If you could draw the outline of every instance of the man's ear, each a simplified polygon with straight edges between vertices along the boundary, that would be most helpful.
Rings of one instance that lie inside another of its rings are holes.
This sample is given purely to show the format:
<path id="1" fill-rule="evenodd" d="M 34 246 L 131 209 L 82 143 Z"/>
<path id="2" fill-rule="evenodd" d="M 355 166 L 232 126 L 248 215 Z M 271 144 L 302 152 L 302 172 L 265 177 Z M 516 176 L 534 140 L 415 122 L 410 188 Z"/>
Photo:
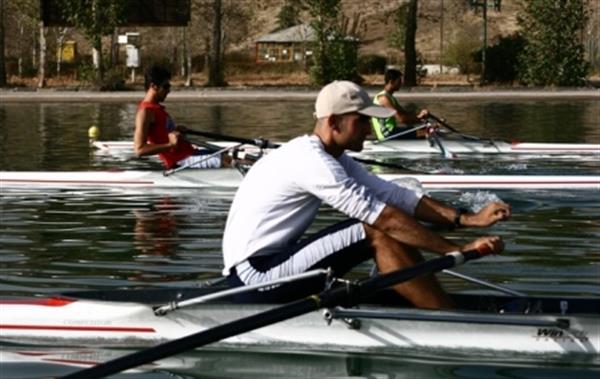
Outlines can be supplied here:
<path id="1" fill-rule="evenodd" d="M 329 115 L 327 118 L 327 122 L 331 129 L 334 130 L 339 130 L 339 118 L 335 115 Z"/>

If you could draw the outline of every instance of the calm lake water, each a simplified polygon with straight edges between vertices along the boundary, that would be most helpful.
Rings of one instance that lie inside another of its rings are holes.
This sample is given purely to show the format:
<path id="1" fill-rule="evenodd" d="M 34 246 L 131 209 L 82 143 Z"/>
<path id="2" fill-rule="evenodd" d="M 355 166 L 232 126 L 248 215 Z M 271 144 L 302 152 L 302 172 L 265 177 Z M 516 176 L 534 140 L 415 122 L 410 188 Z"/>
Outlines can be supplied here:
<path id="1" fill-rule="evenodd" d="M 131 287 L 193 286 L 200 280 L 219 276 L 222 265 L 220 251 L 221 235 L 234 191 L 224 190 L 173 190 L 157 191 L 0 189 L 0 296 L 29 296 L 78 289 L 109 289 Z M 597 191 L 475 191 L 438 191 L 430 194 L 458 206 L 477 209 L 489 201 L 500 199 L 513 205 L 514 218 L 489 230 L 505 239 L 506 251 L 503 255 L 467 264 L 458 271 L 532 294 L 600 295 L 600 204 Z M 474 378 L 591 378 L 600 375 L 600 360 L 583 361 L 570 359 L 556 362 L 531 362 L 519 356 L 474 357 L 471 361 L 460 355 L 435 356 L 430 352 L 408 351 L 403 356 L 375 356 L 367 354 L 274 353 L 207 351 L 187 353 L 161 362 L 159 366 L 122 376 L 130 378 L 281 377 Z M 125 160 L 99 155 L 89 147 L 87 131 L 92 124 L 100 127 L 102 140 L 126 140 L 132 137 L 136 103 L 0 103 L 0 164 L 2 170 L 89 170 L 105 168 L 157 168 L 155 161 Z M 553 142 L 600 143 L 600 103 L 596 101 L 431 101 L 421 104 L 466 133 L 498 139 Z M 312 102 L 167 102 L 167 108 L 178 123 L 203 130 L 252 138 L 259 136 L 280 141 L 312 131 Z M 539 158 L 530 160 L 475 158 L 449 161 L 438 158 L 393 160 L 419 170 L 453 173 L 569 174 L 600 174 L 598 156 L 585 160 Z M 18 353 L 31 347 L 0 346 L 2 357 L 0 364 L 0 378 L 38 378 L 61 375 L 74 369 L 67 364 L 17 362 Z M 127 352 L 89 349 L 67 350 L 58 348 L 42 351 L 55 359 L 104 360 Z M 448 290 L 478 292 L 482 289 L 454 278 L 439 276 Z M 316 222 L 315 229 L 342 217 L 327 208 Z M 463 230 L 446 233 L 451 238 L 472 238 L 487 232 L 482 230 Z M 365 273 L 370 269 L 366 264 L 356 271 Z"/>

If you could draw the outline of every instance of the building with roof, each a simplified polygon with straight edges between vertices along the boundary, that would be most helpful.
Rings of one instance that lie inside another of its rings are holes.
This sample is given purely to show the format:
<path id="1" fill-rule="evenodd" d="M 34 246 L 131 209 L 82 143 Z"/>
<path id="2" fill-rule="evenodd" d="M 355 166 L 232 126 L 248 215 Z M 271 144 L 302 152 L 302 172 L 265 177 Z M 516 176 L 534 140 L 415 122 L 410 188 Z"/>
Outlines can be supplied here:
<path id="1" fill-rule="evenodd" d="M 275 62 L 291 62 L 304 63 L 312 53 L 310 46 L 316 39 L 316 33 L 310 25 L 302 24 L 262 36 L 256 42 L 256 63 Z"/>
<path id="2" fill-rule="evenodd" d="M 263 36 L 256 41 L 255 54 L 257 63 L 273 62 L 288 63 L 293 62 L 306 64 L 313 53 L 313 46 L 317 39 L 317 35 L 314 29 L 308 24 L 301 24 Z M 345 36 L 344 41 L 348 43 L 360 43 L 359 39 L 352 36 Z"/>

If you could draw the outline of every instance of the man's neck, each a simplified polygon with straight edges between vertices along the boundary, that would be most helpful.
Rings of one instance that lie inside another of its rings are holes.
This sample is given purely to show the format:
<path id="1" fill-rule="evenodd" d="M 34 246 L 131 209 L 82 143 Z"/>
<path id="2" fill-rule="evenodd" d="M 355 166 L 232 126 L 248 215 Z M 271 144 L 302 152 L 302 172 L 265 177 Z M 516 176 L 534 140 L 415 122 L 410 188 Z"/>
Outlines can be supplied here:
<path id="1" fill-rule="evenodd" d="M 393 94 L 395 91 L 394 87 L 390 84 L 386 84 L 384 87 L 384 91 L 390 94 Z"/>
<path id="2" fill-rule="evenodd" d="M 156 92 L 152 90 L 148 90 L 145 95 L 144 100 L 146 102 L 150 102 L 154 103 L 159 104 L 159 102 L 157 99 Z"/>
<path id="3" fill-rule="evenodd" d="M 319 128 L 314 128 L 313 135 L 317 137 L 321 142 L 325 151 L 336 159 L 339 158 L 345 149 L 342 148 L 336 144 L 333 140 L 332 136 L 325 133 Z"/>

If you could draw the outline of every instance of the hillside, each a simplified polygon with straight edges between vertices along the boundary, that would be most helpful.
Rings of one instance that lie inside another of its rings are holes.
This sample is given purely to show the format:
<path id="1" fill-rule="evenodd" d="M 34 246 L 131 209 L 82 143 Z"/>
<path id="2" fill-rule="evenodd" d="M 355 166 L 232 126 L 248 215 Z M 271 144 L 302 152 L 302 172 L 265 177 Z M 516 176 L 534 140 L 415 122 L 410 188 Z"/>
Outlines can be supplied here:
<path id="1" fill-rule="evenodd" d="M 425 63 L 433 64 L 439 63 L 440 51 L 440 41 L 443 37 L 443 45 L 445 49 L 459 31 L 467 30 L 482 41 L 483 35 L 483 21 L 481 9 L 476 12 L 468 10 L 465 0 L 419 0 L 417 39 L 417 50 L 421 53 Z M 393 61 L 399 59 L 401 52 L 397 49 L 389 47 L 387 36 L 395 29 L 393 13 L 401 2 L 385 0 L 342 0 L 342 9 L 345 16 L 352 19 L 359 14 L 362 25 L 360 34 L 361 42 L 360 54 L 376 54 L 384 56 Z M 253 26 L 245 41 L 235 48 L 240 49 L 252 49 L 255 40 L 261 36 L 270 32 L 275 29 L 277 22 L 277 15 L 285 0 L 264 0 L 256 2 L 252 1 L 254 9 Z M 518 9 L 517 0 L 503 0 L 501 12 L 488 10 L 488 44 L 493 43 L 500 35 L 504 36 L 514 33 L 517 29 L 516 14 Z M 304 14 L 303 18 L 308 20 L 308 15 Z"/>

